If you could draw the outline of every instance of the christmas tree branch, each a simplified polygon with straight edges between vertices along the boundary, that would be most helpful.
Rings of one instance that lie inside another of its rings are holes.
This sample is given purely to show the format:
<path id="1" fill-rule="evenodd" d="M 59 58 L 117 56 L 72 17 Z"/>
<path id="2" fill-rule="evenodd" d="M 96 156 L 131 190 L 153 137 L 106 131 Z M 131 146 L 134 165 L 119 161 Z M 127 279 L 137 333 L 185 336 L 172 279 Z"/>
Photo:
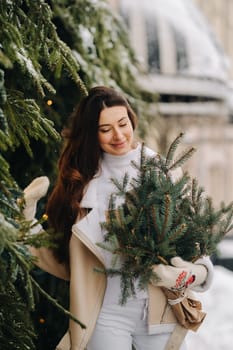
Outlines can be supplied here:
<path id="1" fill-rule="evenodd" d="M 60 304 L 58 303 L 56 299 L 52 298 L 47 292 L 43 290 L 40 286 L 35 280 L 35 279 L 31 277 L 31 281 L 33 285 L 39 292 L 42 295 L 52 304 L 65 315 L 67 316 L 75 322 L 79 324 L 82 329 L 84 329 L 87 327 L 80 321 L 72 314 L 67 310 Z"/>

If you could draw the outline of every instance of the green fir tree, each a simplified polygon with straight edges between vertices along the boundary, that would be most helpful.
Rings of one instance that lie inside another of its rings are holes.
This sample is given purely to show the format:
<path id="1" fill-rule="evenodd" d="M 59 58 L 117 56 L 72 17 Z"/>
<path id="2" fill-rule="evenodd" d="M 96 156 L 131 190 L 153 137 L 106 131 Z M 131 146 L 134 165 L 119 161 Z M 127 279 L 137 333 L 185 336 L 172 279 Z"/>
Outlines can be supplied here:
<path id="1" fill-rule="evenodd" d="M 148 102 L 157 98 L 142 91 L 135 82 L 138 74 L 137 62 L 130 47 L 126 31 L 120 18 L 113 14 L 105 1 L 79 0 L 39 1 L 29 0 L 18 0 L 14 1 L 2 0 L 0 4 L 0 177 L 0 264 L 1 274 L 0 347 L 5 350 L 46 349 L 53 349 L 57 340 L 61 337 L 68 323 L 66 311 L 51 298 L 49 304 L 47 300 L 51 295 L 66 307 L 68 303 L 68 285 L 39 270 L 33 268 L 34 264 L 25 247 L 29 243 L 39 246 L 51 243 L 46 235 L 33 238 L 27 235 L 31 224 L 24 221 L 16 198 L 22 198 L 22 189 L 35 177 L 41 175 L 49 175 L 52 184 L 56 174 L 56 164 L 61 143 L 60 132 L 68 116 L 81 97 L 86 94 L 89 87 L 102 84 L 112 86 L 125 93 L 135 108 L 142 109 L 144 96 Z M 43 215 L 44 201 L 40 201 L 37 215 L 39 219 Z M 42 286 L 49 294 L 43 293 Z M 54 323 L 54 318 L 59 321 Z"/>

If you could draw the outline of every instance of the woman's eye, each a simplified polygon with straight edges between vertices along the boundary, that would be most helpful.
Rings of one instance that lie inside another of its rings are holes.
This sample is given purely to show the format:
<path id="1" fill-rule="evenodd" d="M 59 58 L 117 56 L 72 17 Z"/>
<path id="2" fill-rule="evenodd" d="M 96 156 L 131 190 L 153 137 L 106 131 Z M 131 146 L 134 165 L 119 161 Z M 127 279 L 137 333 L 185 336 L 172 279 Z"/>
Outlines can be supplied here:
<path id="1" fill-rule="evenodd" d="M 110 131 L 110 129 L 100 129 L 99 131 L 103 133 L 106 133 Z"/>
<path id="2" fill-rule="evenodd" d="M 120 124 L 120 127 L 124 127 L 127 126 L 127 123 L 123 123 L 125 124 Z"/>

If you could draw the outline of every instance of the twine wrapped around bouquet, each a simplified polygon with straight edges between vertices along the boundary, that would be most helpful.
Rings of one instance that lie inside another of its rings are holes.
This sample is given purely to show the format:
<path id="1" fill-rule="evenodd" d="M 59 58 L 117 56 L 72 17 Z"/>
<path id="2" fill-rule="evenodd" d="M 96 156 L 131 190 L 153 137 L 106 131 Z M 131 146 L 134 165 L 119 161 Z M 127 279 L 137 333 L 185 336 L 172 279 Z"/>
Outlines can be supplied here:
<path id="1" fill-rule="evenodd" d="M 167 288 L 161 287 L 163 292 L 167 298 L 168 302 L 172 309 L 180 325 L 181 325 L 185 328 L 193 331 L 197 331 L 197 330 L 202 323 L 206 315 L 206 313 L 202 311 L 202 305 L 200 301 L 194 299 L 187 296 L 185 291 L 173 291 Z"/>
<path id="2" fill-rule="evenodd" d="M 227 232 L 233 228 L 233 204 L 226 206 L 222 204 L 219 210 L 214 210 L 211 199 L 204 196 L 204 190 L 199 187 L 195 179 L 191 179 L 187 173 L 183 173 L 177 180 L 172 179 L 172 174 L 176 168 L 180 168 L 183 164 L 194 153 L 192 148 L 173 161 L 174 154 L 183 136 L 181 133 L 172 143 L 165 158 L 157 156 L 148 158 L 145 153 L 144 145 L 142 146 L 141 161 L 140 165 L 134 164 L 138 171 L 138 177 L 129 182 L 127 173 L 122 181 L 112 179 L 120 195 L 124 197 L 124 204 L 116 206 L 116 195 L 111 196 L 107 220 L 102 225 L 106 233 L 104 243 L 98 244 L 104 249 L 110 250 L 114 257 L 121 259 L 120 267 L 113 266 L 104 272 L 111 276 L 119 275 L 121 279 L 121 286 L 122 292 L 121 301 L 122 305 L 129 296 L 135 294 L 135 280 L 139 288 L 145 289 L 152 279 L 157 279 L 152 266 L 163 263 L 169 265 L 171 257 L 179 256 L 185 260 L 192 262 L 205 255 L 210 255 L 216 251 L 217 245 Z M 201 309 L 201 303 L 177 292 L 162 288 L 180 324 L 189 329 L 197 329 L 205 316 Z"/>

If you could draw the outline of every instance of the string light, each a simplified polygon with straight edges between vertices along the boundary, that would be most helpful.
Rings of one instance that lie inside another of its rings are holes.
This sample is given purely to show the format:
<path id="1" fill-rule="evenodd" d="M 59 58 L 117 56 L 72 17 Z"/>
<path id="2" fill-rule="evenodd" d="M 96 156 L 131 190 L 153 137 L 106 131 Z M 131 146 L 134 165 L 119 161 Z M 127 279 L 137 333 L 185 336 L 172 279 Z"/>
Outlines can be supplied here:
<path id="1" fill-rule="evenodd" d="M 47 105 L 50 106 L 53 104 L 53 101 L 49 99 L 48 101 L 47 99 Z"/>
<path id="2" fill-rule="evenodd" d="M 48 215 L 47 214 L 43 214 L 42 218 L 44 221 L 48 220 Z"/>

